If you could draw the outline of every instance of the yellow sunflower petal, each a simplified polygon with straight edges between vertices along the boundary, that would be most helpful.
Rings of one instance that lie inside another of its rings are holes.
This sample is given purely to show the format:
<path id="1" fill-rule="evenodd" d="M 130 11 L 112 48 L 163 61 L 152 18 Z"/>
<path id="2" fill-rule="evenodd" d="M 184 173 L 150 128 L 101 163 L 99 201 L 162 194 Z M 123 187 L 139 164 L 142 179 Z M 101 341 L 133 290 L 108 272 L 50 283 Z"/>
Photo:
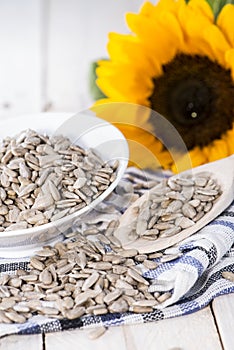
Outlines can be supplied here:
<path id="1" fill-rule="evenodd" d="M 211 7 L 208 3 L 207 1 L 199 0 L 190 0 L 188 4 L 189 9 L 190 8 L 199 15 L 203 17 L 206 17 L 210 23 L 213 23 L 214 21 L 214 15 L 212 11 Z"/>
<path id="2" fill-rule="evenodd" d="M 182 30 L 183 28 L 185 38 L 185 42 L 184 51 L 189 54 L 197 54 L 204 55 L 208 56 L 211 60 L 215 60 L 215 56 L 210 45 L 209 41 L 204 37 L 204 33 L 205 29 L 211 25 L 212 23 L 211 19 L 202 13 L 199 8 L 196 8 L 194 2 L 196 1 L 191 1 L 191 6 L 184 5 L 180 7 L 178 15 L 179 20 L 181 24 Z"/>
<path id="3" fill-rule="evenodd" d="M 230 155 L 234 154 L 234 125 L 233 128 L 226 133 L 223 137 L 224 142 L 227 144 L 228 150 L 228 155 Z"/>
<path id="4" fill-rule="evenodd" d="M 177 11 L 178 7 L 182 2 L 184 5 L 185 1 L 183 0 L 176 0 L 178 1 L 172 0 L 161 0 L 154 6 L 157 8 L 161 11 L 165 10 L 166 11 Z"/>
<path id="5" fill-rule="evenodd" d="M 97 78 L 97 84 L 106 95 L 111 94 L 111 96 L 121 100 L 121 101 L 125 101 L 125 96 L 129 97 L 131 102 L 137 103 L 139 101 L 146 100 L 151 93 L 153 87 L 153 83 L 151 77 L 144 73 L 144 69 L 139 69 L 139 71 L 135 68 L 127 64 L 110 64 L 110 62 L 105 62 L 100 64 L 96 71 L 98 75 L 102 75 L 102 79 Z M 125 80 L 123 84 L 123 76 Z"/>
<path id="6" fill-rule="evenodd" d="M 160 65 L 156 66 L 156 68 L 151 59 L 151 58 L 146 55 L 142 55 L 143 48 L 141 42 L 137 38 L 130 35 L 122 35 L 115 33 L 109 33 L 109 40 L 107 48 L 110 58 L 115 62 L 120 62 L 125 63 L 134 62 L 135 66 L 142 67 L 152 76 L 161 73 Z"/>
<path id="7" fill-rule="evenodd" d="M 230 45 L 234 46 L 234 5 L 230 4 L 228 4 L 224 6 L 219 15 L 217 19 L 217 24 L 224 34 Z"/>
<path id="8" fill-rule="evenodd" d="M 204 148 L 206 149 L 204 151 L 207 155 L 208 161 L 211 162 L 224 158 L 228 156 L 228 148 L 227 143 L 223 140 L 219 139 L 212 142 L 212 144 Z"/>
<path id="9" fill-rule="evenodd" d="M 178 51 L 182 44 L 183 37 L 182 32 L 177 21 L 173 15 L 169 13 L 164 13 L 161 21 L 160 17 L 157 22 L 153 20 L 146 17 L 133 14 L 127 14 L 127 21 L 128 25 L 133 32 L 138 35 L 143 45 L 149 49 L 151 54 L 152 60 L 156 61 L 157 66 L 158 62 L 165 63 L 171 60 L 175 55 L 176 51 Z M 156 40 L 152 40 L 151 34 L 150 36 L 149 33 L 153 33 Z"/>
<path id="10" fill-rule="evenodd" d="M 147 1 L 148 2 L 143 3 L 142 7 L 141 8 L 139 13 L 143 15 L 143 16 L 150 17 L 151 17 L 153 12 L 154 12 L 155 8 L 155 7 L 156 6 L 151 3 Z"/>
<path id="11" fill-rule="evenodd" d="M 142 135 L 152 135 L 150 128 L 147 128 L 147 121 L 150 115 L 150 109 L 136 104 L 131 103 L 127 103 L 117 102 L 110 98 L 106 98 L 101 100 L 101 104 L 99 100 L 90 108 L 97 116 L 106 120 L 114 124 L 121 129 L 125 133 L 126 137 L 130 137 L 132 139 L 136 136 L 141 135 L 141 139 L 143 138 Z M 148 143 L 148 137 L 146 141 Z M 152 136 L 151 140 L 154 138 Z"/>
<path id="12" fill-rule="evenodd" d="M 216 59 L 222 66 L 226 67 L 226 63 L 225 56 L 226 51 L 230 49 L 230 46 L 225 38 L 225 37 L 218 27 L 214 25 L 209 25 L 211 26 L 206 27 L 204 31 L 204 36 L 210 44 L 211 47 L 213 52 Z"/>
<path id="13" fill-rule="evenodd" d="M 176 15 L 180 6 L 185 4 L 185 1 L 183 0 L 176 0 L 178 1 L 172 0 L 160 0 L 162 1 L 158 1 L 156 5 L 154 5 L 154 8 L 151 8 L 151 12 L 150 16 L 155 19 L 158 19 L 161 13 L 165 12 L 169 12 L 174 14 Z M 143 7 L 142 11 L 144 9 Z"/>
<path id="14" fill-rule="evenodd" d="M 171 159 L 167 152 L 162 152 L 162 144 L 157 140 L 156 140 L 154 136 L 142 129 L 138 127 L 126 123 L 124 124 L 115 124 L 121 131 L 127 140 L 129 145 L 130 153 L 129 161 L 131 165 L 135 165 L 141 168 L 150 167 L 156 168 L 160 166 L 161 168 L 163 162 L 164 166 L 171 162 Z"/>
<path id="15" fill-rule="evenodd" d="M 152 168 L 156 169 L 161 167 L 161 162 L 160 162 L 155 154 L 151 152 L 151 150 L 147 147 L 138 143 L 134 140 L 128 140 L 130 154 L 129 159 L 129 166 L 136 166 L 141 169 Z"/>
<path id="16" fill-rule="evenodd" d="M 200 147 L 195 147 L 193 150 L 189 151 L 189 156 L 191 160 L 192 166 L 193 167 L 195 167 L 206 163 L 208 159 L 207 158 L 205 154 L 201 149 Z"/>
<path id="17" fill-rule="evenodd" d="M 158 159 L 159 159 L 161 164 L 164 169 L 168 169 L 170 168 L 172 163 L 173 163 L 173 159 L 170 153 L 171 152 L 165 151 L 158 153 Z"/>
<path id="18" fill-rule="evenodd" d="M 179 173 L 180 172 L 206 163 L 207 162 L 207 158 L 200 148 L 199 147 L 195 147 L 194 149 L 183 155 L 181 157 L 177 157 L 176 159 L 171 166 L 171 170 L 175 173 Z"/>
<path id="19" fill-rule="evenodd" d="M 94 113 L 96 108 L 100 108 L 100 112 L 103 108 L 105 108 L 104 104 L 105 105 L 109 103 L 114 102 L 113 99 L 109 98 L 104 98 L 100 99 L 94 102 L 92 106 L 91 105 L 90 110 L 94 110 Z M 100 107 L 97 107 L 98 106 Z"/>
<path id="20" fill-rule="evenodd" d="M 234 48 L 231 49 L 226 51 L 225 55 L 225 59 L 227 67 L 231 69 L 231 74 L 233 81 L 234 79 Z"/>

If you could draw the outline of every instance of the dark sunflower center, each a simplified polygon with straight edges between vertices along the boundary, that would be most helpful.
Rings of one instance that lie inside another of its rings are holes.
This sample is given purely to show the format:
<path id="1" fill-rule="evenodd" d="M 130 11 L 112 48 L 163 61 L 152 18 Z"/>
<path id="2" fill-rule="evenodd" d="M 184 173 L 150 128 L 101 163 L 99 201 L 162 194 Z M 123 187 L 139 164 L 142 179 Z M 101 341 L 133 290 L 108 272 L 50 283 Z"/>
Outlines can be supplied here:
<path id="1" fill-rule="evenodd" d="M 207 116 L 210 111 L 211 107 L 210 99 L 211 93 L 209 87 L 202 82 L 193 78 L 189 78 L 191 79 L 178 81 L 175 86 L 173 86 L 169 92 L 169 97 L 170 103 L 168 107 L 169 113 L 174 117 L 175 121 L 183 125 L 188 125 L 196 123 L 201 121 Z"/>
<path id="2" fill-rule="evenodd" d="M 166 117 L 177 130 L 183 139 L 189 150 L 197 145 L 200 146 L 205 146 L 215 139 L 220 138 L 227 130 L 231 128 L 234 120 L 234 85 L 230 75 L 230 71 L 225 69 L 217 63 L 210 61 L 207 57 L 199 56 L 193 56 L 181 54 L 176 56 L 171 62 L 163 66 L 163 74 L 159 77 L 154 79 L 154 89 L 150 98 L 151 108 Z M 150 120 L 154 124 L 155 120 L 153 115 Z M 170 143 L 167 135 L 167 145 Z M 155 129 L 158 127 L 155 122 Z M 171 140 L 172 145 L 174 140 Z"/>

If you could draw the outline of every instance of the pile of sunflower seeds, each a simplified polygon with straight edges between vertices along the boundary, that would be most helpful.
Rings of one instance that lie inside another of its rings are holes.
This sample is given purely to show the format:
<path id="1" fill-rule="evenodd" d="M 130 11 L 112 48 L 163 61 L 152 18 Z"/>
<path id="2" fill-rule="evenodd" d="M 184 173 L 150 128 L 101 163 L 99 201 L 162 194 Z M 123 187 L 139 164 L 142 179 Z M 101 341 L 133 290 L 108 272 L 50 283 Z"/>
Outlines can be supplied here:
<path id="1" fill-rule="evenodd" d="M 59 242 L 53 246 L 45 246 L 31 258 L 28 271 L 22 270 L 17 270 L 15 275 L 1 275 L 0 280 L 0 322 L 7 323 L 23 323 L 35 314 L 44 315 L 48 317 L 74 319 L 86 315 L 98 315 L 131 311 L 136 313 L 151 312 L 161 303 L 172 296 L 169 292 L 163 293 L 156 292 L 151 294 L 148 290 L 149 281 L 142 276 L 139 263 L 148 269 L 154 269 L 166 259 L 162 253 L 140 254 L 135 249 L 124 250 L 116 238 L 111 234 L 107 236 L 102 233 L 97 234 L 98 240 L 91 240 L 78 233 L 71 233 L 74 237 L 66 242 Z M 168 255 L 166 261 L 174 259 L 179 255 Z M 113 229 L 117 223 L 109 222 L 109 229 Z"/>
<path id="2" fill-rule="evenodd" d="M 136 219 L 132 220 L 130 224 L 119 228 L 116 232 L 117 237 L 120 232 L 126 234 L 131 239 L 136 239 L 141 238 L 149 240 L 156 240 L 157 238 L 170 237 L 193 225 L 212 209 L 214 203 L 221 193 L 220 187 L 216 180 L 212 178 L 208 173 L 200 173 L 193 176 L 179 176 L 166 179 L 149 191 L 147 199 L 139 206 L 134 206 L 134 211 L 136 215 Z"/>
<path id="3" fill-rule="evenodd" d="M 39 134 L 35 131 L 29 129 L 20 133 L 14 137 L 8 137 L 3 140 L 0 150 L 0 231 L 8 231 L 20 229 L 24 229 L 52 222 L 77 211 L 88 205 L 109 187 L 116 177 L 116 170 L 118 166 L 118 161 L 111 165 L 105 162 L 91 150 L 85 150 L 78 146 L 71 143 L 68 138 L 61 136 L 53 136 L 51 137 Z"/>

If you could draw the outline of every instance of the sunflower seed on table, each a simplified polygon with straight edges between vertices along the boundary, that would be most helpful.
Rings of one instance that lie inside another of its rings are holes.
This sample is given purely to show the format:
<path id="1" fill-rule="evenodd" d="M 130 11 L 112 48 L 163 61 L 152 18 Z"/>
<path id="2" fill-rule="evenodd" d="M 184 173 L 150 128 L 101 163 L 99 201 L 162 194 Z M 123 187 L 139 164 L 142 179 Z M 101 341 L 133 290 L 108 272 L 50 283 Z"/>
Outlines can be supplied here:
<path id="1" fill-rule="evenodd" d="M 107 330 L 107 328 L 103 326 L 101 326 L 89 332 L 89 336 L 88 334 L 89 339 L 94 340 L 100 338 Z"/>
<path id="2" fill-rule="evenodd" d="M 151 306 L 133 305 L 128 309 L 131 311 L 135 313 L 148 313 L 153 311 L 153 308 Z"/>
<path id="3" fill-rule="evenodd" d="M 26 319 L 23 315 L 16 312 L 17 311 L 11 310 L 13 311 L 6 311 L 4 314 L 7 318 L 13 322 L 19 323 L 23 323 L 27 320 Z"/>
<path id="4" fill-rule="evenodd" d="M 2 302 L 0 304 L 0 310 L 6 310 L 11 308 L 17 303 L 12 299 L 8 298 L 4 300 L 2 300 Z"/>
<path id="5" fill-rule="evenodd" d="M 50 317 L 74 319 L 86 315 L 102 315 L 112 312 L 150 312 L 163 300 L 168 296 L 164 293 L 152 293 L 148 292 L 149 281 L 142 276 L 139 264 L 143 260 L 152 268 L 161 263 L 160 258 L 165 255 L 161 253 L 139 255 L 137 250 L 127 250 L 113 245 L 111 253 L 103 251 L 96 254 L 94 242 L 85 236 L 78 234 L 70 240 L 57 243 L 53 246 L 45 246 L 30 259 L 29 270 L 17 270 L 16 275 L 3 275 L 0 279 L 0 309 L 2 307 L 0 314 L 0 321 L 7 323 L 15 321 L 7 316 L 7 312 L 14 314 L 22 315 L 21 322 L 25 321 L 33 315 L 38 314 Z M 96 238 L 101 237 L 100 234 L 105 234 L 105 230 L 97 233 Z M 158 258 L 157 262 L 150 260 Z"/>
<path id="6" fill-rule="evenodd" d="M 230 281 L 230 282 L 234 282 L 234 273 L 229 271 L 223 271 L 222 273 L 222 277 Z"/>
<path id="7" fill-rule="evenodd" d="M 144 267 L 148 269 L 155 269 L 158 265 L 158 263 L 154 261 L 145 259 L 143 262 Z"/>
<path id="8" fill-rule="evenodd" d="M 157 298 L 157 301 L 160 303 L 162 303 L 168 299 L 172 296 L 172 293 L 170 292 L 166 292 L 162 294 Z"/>
<path id="9" fill-rule="evenodd" d="M 176 253 L 174 254 L 168 254 L 161 257 L 160 260 L 161 263 L 168 262 L 172 261 L 182 256 L 182 253 Z"/>
<path id="10" fill-rule="evenodd" d="M 88 314 L 92 314 L 96 316 L 101 315 L 107 314 L 108 312 L 108 310 L 105 304 L 101 304 L 99 305 L 91 306 L 86 309 L 86 313 Z"/>
<path id="11" fill-rule="evenodd" d="M 114 301 L 108 306 L 108 310 L 113 313 L 120 313 L 127 312 L 129 309 L 129 307 L 127 303 L 123 298 L 119 298 L 118 300 Z"/>

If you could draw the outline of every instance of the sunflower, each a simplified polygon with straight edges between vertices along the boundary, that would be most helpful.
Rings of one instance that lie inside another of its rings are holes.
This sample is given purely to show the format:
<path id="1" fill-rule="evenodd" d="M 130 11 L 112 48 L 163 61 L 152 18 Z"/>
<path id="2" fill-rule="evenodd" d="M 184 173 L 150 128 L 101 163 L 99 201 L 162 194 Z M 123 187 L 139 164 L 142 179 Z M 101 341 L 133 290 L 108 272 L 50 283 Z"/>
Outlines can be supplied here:
<path id="1" fill-rule="evenodd" d="M 125 17 L 131 33 L 127 34 L 110 33 L 108 46 L 109 60 L 98 61 L 97 76 L 97 84 L 106 97 L 98 101 L 98 104 L 118 102 L 147 106 L 149 110 L 158 112 L 172 124 L 181 136 L 187 148 L 193 167 L 234 154 L 234 4 L 225 4 L 216 18 L 209 4 L 204 0 L 192 0 L 187 3 L 183 0 L 161 0 L 155 5 L 147 1 L 137 14 L 130 13 Z M 175 170 L 175 165 L 170 154 L 170 149 L 166 149 L 159 139 L 155 136 L 157 127 L 155 123 L 155 117 L 149 112 L 138 128 L 139 119 L 132 123 L 133 127 L 129 127 L 127 118 L 125 115 L 127 126 L 122 122 L 119 126 L 127 138 L 141 143 L 155 153 L 163 168 Z M 144 138 L 144 122 L 148 125 Z M 144 160 L 144 166 L 153 164 L 147 164 L 147 156 Z"/>

